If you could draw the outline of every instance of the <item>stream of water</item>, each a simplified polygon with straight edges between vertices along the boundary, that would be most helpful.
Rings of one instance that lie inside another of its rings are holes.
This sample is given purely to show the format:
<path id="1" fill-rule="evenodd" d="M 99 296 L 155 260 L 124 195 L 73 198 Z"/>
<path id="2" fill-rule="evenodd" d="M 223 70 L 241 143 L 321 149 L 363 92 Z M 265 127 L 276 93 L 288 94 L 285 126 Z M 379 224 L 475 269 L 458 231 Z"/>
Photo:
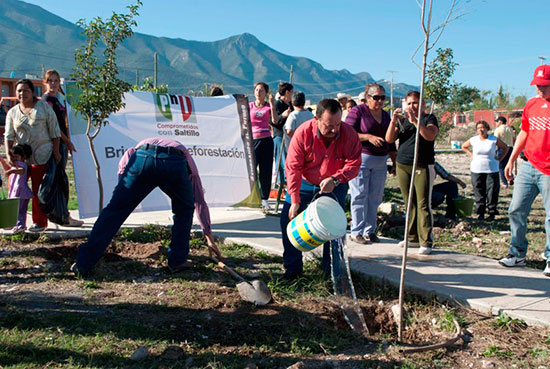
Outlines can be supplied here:
<path id="1" fill-rule="evenodd" d="M 347 253 L 346 239 L 344 235 L 343 237 L 331 242 L 331 275 L 333 283 L 335 300 L 342 309 L 346 320 L 353 331 L 364 336 L 368 336 L 368 329 L 361 309 L 358 303 L 351 275 Z"/>

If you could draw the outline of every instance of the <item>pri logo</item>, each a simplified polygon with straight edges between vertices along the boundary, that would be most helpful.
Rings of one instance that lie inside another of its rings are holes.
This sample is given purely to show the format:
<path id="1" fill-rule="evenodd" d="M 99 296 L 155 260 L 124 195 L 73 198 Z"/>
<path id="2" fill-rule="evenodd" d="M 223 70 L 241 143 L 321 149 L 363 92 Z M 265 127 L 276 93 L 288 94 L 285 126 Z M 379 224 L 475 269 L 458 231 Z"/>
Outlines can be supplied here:
<path id="1" fill-rule="evenodd" d="M 183 123 L 196 123 L 196 119 L 189 119 L 194 116 L 193 100 L 187 96 L 164 94 L 155 94 L 156 100 L 156 121 L 169 121 Z"/>
<path id="2" fill-rule="evenodd" d="M 544 74 L 542 69 L 541 68 L 538 72 L 537 77 L 544 77 Z"/>

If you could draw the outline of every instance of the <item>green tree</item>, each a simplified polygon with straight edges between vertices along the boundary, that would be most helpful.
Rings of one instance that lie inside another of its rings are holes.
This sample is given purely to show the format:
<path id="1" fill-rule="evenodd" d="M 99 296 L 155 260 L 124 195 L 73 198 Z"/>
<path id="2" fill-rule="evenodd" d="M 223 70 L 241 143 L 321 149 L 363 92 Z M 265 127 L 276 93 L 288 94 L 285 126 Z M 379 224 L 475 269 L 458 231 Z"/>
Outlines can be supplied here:
<path id="1" fill-rule="evenodd" d="M 449 102 L 446 109 L 450 112 L 463 112 L 471 109 L 475 100 L 480 99 L 481 95 L 479 89 L 473 87 L 465 86 L 459 83 L 454 83 L 451 87 L 449 98 Z"/>
<path id="2" fill-rule="evenodd" d="M 492 97 L 491 96 L 491 91 L 487 90 L 482 90 L 480 93 L 480 97 L 475 99 L 473 102 L 472 106 L 472 110 L 486 110 L 493 109 L 494 106 Z"/>
<path id="3" fill-rule="evenodd" d="M 523 108 L 525 105 L 527 101 L 527 97 L 523 95 L 520 95 L 515 97 L 513 102 L 512 104 L 512 108 L 516 109 Z"/>
<path id="4" fill-rule="evenodd" d="M 442 49 L 440 48 L 436 50 L 437 55 L 427 67 L 425 87 L 426 91 L 426 97 L 435 103 L 441 105 L 446 104 L 452 89 L 451 79 L 458 64 L 453 61 L 453 50 L 450 48 Z"/>
<path id="5" fill-rule="evenodd" d="M 505 90 L 502 85 L 500 85 L 496 95 L 495 97 L 495 101 L 494 101 L 496 108 L 505 109 L 506 109 L 511 105 L 510 100 L 511 100 L 510 95 L 510 93 Z"/>
<path id="6" fill-rule="evenodd" d="M 147 77 L 143 79 L 142 85 L 135 85 L 131 88 L 134 90 L 140 91 L 153 92 L 159 94 L 164 94 L 168 93 L 168 89 L 169 89 L 168 85 L 164 84 L 159 85 L 155 88 L 153 85 L 153 82 L 151 77 Z"/>
<path id="7" fill-rule="evenodd" d="M 76 64 L 72 76 L 76 85 L 81 92 L 76 101 L 73 108 L 87 120 L 87 126 L 86 133 L 95 166 L 99 189 L 99 211 L 103 209 L 103 187 L 100 167 L 93 143 L 103 126 L 108 124 L 108 116 L 124 107 L 123 94 L 131 89 L 131 85 L 118 78 L 118 68 L 116 62 L 116 50 L 120 43 L 133 34 L 132 27 L 136 27 L 137 23 L 134 18 L 139 15 L 138 10 L 142 4 L 140 0 L 134 5 L 128 6 L 129 14 L 120 14 L 113 12 L 110 18 L 104 20 L 100 17 L 96 17 L 88 23 L 83 18 L 76 23 L 83 29 L 82 33 L 86 38 L 85 43 L 79 48 L 75 50 L 75 60 Z M 102 59 L 98 56 L 102 51 Z"/>

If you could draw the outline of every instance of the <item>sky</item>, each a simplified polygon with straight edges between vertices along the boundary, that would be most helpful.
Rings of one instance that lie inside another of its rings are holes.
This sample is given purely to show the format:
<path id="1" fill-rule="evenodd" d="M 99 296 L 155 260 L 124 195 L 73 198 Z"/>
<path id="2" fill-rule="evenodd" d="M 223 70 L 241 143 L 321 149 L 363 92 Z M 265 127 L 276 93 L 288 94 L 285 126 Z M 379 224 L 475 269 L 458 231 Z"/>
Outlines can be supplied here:
<path id="1" fill-rule="evenodd" d="M 392 70 L 395 81 L 419 86 L 422 72 L 411 60 L 414 51 L 423 41 L 418 0 L 357 1 L 353 0 L 332 1 L 324 0 L 236 0 L 142 0 L 143 4 L 135 31 L 155 36 L 204 41 L 215 41 L 246 32 L 251 33 L 268 46 L 287 55 L 306 57 L 320 63 L 325 69 L 346 69 L 353 73 L 368 72 L 376 79 L 390 79 Z M 548 57 L 546 63 L 550 64 L 550 43 L 547 37 L 550 26 L 550 0 L 462 0 L 461 5 L 453 14 L 461 16 L 448 24 L 438 41 L 428 53 L 428 62 L 435 56 L 437 48 L 452 48 L 457 66 L 453 79 L 456 82 L 495 92 L 501 85 L 513 96 L 521 95 L 534 96 L 534 88 L 529 86 L 535 67 L 541 63 L 540 56 Z M 73 23 L 82 18 L 89 19 L 97 16 L 108 17 L 112 11 L 124 12 L 132 0 L 27 0 Z M 441 24 L 452 0 L 434 0 L 432 28 Z M 422 49 L 414 59 L 419 65 L 422 60 Z"/>

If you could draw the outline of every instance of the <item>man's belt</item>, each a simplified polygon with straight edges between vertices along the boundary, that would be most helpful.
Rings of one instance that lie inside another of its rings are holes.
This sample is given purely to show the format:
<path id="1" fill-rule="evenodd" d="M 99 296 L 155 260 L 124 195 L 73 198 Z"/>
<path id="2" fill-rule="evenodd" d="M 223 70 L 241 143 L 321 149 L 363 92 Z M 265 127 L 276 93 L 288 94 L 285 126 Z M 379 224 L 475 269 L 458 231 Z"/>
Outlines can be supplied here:
<path id="1" fill-rule="evenodd" d="M 179 149 L 175 147 L 166 146 L 162 146 L 150 144 L 145 144 L 140 146 L 136 149 L 153 150 L 159 153 L 165 153 L 171 155 L 175 155 L 184 156 L 183 152 Z"/>
<path id="2" fill-rule="evenodd" d="M 525 156 L 523 152 L 520 153 L 520 158 L 525 161 L 529 161 L 528 160 Z"/>

